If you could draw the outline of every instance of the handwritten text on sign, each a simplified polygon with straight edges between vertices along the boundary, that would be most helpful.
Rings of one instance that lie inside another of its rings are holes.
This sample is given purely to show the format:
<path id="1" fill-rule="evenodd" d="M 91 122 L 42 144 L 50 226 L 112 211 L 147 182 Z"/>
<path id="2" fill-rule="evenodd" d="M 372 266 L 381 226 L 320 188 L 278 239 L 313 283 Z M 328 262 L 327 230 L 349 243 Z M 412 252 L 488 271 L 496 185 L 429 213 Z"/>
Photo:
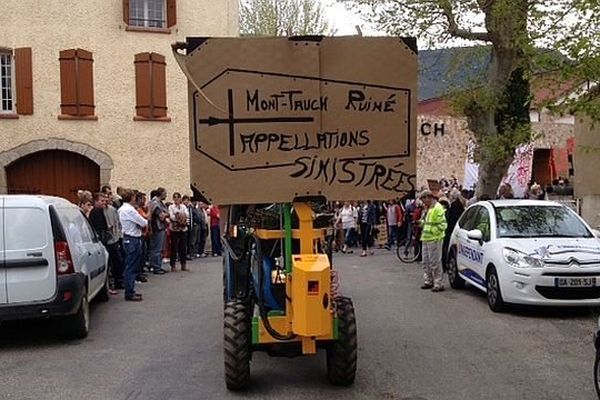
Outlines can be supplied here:
<path id="1" fill-rule="evenodd" d="M 408 138 L 409 112 L 406 100 L 409 94 L 408 90 L 342 82 L 306 79 L 314 84 L 307 90 L 300 87 L 307 84 L 302 77 L 285 78 L 278 76 L 270 77 L 269 82 L 278 81 L 283 88 L 276 90 L 266 90 L 260 87 L 265 79 L 265 73 L 229 73 L 214 81 L 240 78 L 231 75 L 244 75 L 242 91 L 238 85 L 225 85 L 224 89 L 210 97 L 217 98 L 225 93 L 228 106 L 228 118 L 211 116 L 199 118 L 196 135 L 197 147 L 231 171 L 283 167 L 287 168 L 287 173 L 290 178 L 317 180 L 329 185 L 338 184 L 350 184 L 358 186 L 371 186 L 396 193 L 414 189 L 414 175 L 404 171 L 402 161 L 395 164 L 379 162 L 390 158 L 408 155 L 410 143 Z M 373 131 L 366 115 L 387 120 L 392 128 L 388 135 Z M 405 141 L 401 154 L 390 152 L 390 141 Z M 209 139 L 227 136 L 227 146 L 223 146 L 223 142 L 211 144 Z M 211 84 L 205 90 L 210 93 Z M 403 104 L 398 101 L 402 96 Z M 298 154 L 291 158 L 289 154 Z"/>

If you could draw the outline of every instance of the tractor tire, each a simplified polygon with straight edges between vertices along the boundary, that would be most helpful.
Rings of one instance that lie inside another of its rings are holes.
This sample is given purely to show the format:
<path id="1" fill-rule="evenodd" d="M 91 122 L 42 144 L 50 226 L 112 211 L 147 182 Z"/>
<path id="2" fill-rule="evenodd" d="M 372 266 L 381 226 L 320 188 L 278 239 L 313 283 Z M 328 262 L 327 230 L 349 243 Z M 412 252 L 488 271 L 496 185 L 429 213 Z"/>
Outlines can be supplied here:
<path id="1" fill-rule="evenodd" d="M 251 337 L 251 318 L 250 311 L 245 303 L 238 300 L 226 302 L 224 312 L 224 354 L 225 376 L 226 385 L 229 390 L 238 391 L 246 389 L 250 384 Z"/>
<path id="2" fill-rule="evenodd" d="M 328 378 L 332 384 L 339 386 L 348 386 L 354 383 L 357 366 L 357 328 L 354 308 L 351 299 L 343 297 L 335 300 L 335 307 L 337 311 L 338 323 L 338 339 L 331 344 L 327 349 L 327 372 Z"/>

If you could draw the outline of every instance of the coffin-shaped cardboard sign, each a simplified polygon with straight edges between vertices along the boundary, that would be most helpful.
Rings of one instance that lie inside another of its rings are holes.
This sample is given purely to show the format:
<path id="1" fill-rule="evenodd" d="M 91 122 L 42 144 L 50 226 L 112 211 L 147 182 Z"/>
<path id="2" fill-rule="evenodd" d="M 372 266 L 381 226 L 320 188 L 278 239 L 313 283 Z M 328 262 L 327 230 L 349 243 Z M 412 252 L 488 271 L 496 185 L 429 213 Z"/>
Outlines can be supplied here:
<path id="1" fill-rule="evenodd" d="M 390 199 L 415 189 L 416 149 L 417 57 L 415 40 L 410 38 L 305 37 L 301 38 L 188 38 L 185 55 L 174 53 L 189 80 L 191 184 L 208 200 L 220 204 L 291 202 L 296 197 L 323 196 L 331 200 Z"/>

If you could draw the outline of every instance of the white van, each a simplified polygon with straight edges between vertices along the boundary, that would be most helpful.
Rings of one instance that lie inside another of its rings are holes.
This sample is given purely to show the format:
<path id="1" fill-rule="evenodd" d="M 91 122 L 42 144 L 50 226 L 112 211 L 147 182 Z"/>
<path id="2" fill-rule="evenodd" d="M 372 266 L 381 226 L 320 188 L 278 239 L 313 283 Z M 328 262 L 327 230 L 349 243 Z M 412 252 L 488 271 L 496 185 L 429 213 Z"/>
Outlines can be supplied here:
<path id="1" fill-rule="evenodd" d="M 27 195 L 0 195 L 0 321 L 47 317 L 61 317 L 66 332 L 70 337 L 81 338 L 87 336 L 89 328 L 89 302 L 94 298 L 108 302 L 109 296 L 107 267 L 108 254 L 89 223 L 78 207 L 64 199 L 56 197 Z"/>

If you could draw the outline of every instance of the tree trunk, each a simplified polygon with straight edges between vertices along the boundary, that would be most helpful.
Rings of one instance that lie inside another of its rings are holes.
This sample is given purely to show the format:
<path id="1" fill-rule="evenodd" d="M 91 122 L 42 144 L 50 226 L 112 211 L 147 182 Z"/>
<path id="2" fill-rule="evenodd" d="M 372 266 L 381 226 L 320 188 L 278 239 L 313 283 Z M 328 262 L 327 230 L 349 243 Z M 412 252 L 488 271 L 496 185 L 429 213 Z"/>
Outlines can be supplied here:
<path id="1" fill-rule="evenodd" d="M 464 112 L 467 117 L 469 129 L 473 132 L 478 146 L 477 157 L 479 164 L 479 180 L 477 188 L 477 196 L 495 198 L 500 184 L 514 158 L 516 147 L 527 142 L 531 139 L 529 114 L 530 98 L 530 88 L 528 78 L 529 65 L 523 49 L 527 35 L 527 0 L 497 0 L 486 11 L 486 25 L 491 41 L 491 58 L 487 70 L 487 86 L 479 89 L 479 95 L 474 96 L 470 103 L 465 106 Z"/>

